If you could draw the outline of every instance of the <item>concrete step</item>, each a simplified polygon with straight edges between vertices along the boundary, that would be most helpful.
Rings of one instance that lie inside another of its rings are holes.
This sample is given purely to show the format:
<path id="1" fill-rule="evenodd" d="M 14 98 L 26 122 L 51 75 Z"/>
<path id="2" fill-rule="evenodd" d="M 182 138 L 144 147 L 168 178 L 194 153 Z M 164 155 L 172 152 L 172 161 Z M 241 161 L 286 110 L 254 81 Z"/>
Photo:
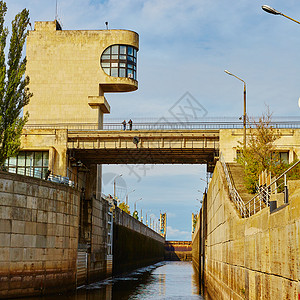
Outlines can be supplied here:
<path id="1" fill-rule="evenodd" d="M 244 179 L 245 175 L 244 171 L 243 166 L 237 163 L 227 163 L 227 166 L 229 173 L 231 177 L 232 182 L 234 186 L 245 203 L 249 201 L 254 195 L 249 193 L 245 185 L 245 181 Z"/>

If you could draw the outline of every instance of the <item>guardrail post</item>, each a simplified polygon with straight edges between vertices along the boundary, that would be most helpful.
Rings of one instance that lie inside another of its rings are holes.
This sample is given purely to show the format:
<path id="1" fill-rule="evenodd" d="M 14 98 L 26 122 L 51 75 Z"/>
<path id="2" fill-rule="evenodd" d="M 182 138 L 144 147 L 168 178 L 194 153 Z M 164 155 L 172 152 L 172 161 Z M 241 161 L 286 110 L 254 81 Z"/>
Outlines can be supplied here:
<path id="1" fill-rule="evenodd" d="M 284 176 L 284 203 L 288 203 L 288 191 L 287 182 L 286 173 Z"/>

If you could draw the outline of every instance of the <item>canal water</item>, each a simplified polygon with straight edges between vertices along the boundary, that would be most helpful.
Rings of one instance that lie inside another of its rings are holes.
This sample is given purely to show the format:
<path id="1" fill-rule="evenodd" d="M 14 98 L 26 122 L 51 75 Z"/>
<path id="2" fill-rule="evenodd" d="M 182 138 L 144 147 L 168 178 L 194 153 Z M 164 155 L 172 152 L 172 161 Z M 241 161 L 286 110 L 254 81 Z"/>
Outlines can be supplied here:
<path id="1" fill-rule="evenodd" d="M 197 276 L 194 270 L 191 262 L 171 261 L 165 261 L 143 268 L 134 271 L 125 275 L 117 277 L 85 286 L 78 289 L 76 294 L 70 295 L 60 295 L 49 297 L 40 297 L 31 299 L 54 300 L 128 300 L 142 300 L 146 299 L 157 300 L 177 300 L 181 299 L 188 300 L 205 299 L 199 293 L 199 286 Z"/>

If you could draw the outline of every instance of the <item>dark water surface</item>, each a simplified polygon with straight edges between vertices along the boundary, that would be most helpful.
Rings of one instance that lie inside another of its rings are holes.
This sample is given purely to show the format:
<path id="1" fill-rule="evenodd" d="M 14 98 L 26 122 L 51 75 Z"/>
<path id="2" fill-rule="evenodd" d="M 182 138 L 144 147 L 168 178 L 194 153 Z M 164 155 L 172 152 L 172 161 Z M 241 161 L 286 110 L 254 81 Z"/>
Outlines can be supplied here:
<path id="1" fill-rule="evenodd" d="M 122 276 L 88 285 L 77 290 L 77 293 L 72 295 L 60 295 L 48 297 L 42 297 L 30 298 L 35 300 L 39 299 L 46 300 L 118 300 L 136 300 L 151 299 L 155 300 L 168 299 L 184 299 L 188 300 L 205 299 L 199 295 L 199 288 L 196 274 L 194 272 L 193 267 L 191 262 L 172 261 L 174 262 L 163 262 L 144 268 L 139 269 L 131 273 Z"/>

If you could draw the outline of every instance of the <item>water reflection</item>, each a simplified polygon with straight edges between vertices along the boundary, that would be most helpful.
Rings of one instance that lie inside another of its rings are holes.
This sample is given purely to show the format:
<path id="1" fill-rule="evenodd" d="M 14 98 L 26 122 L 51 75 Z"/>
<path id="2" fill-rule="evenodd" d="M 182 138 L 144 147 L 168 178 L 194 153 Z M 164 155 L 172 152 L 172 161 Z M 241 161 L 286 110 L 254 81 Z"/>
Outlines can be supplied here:
<path id="1" fill-rule="evenodd" d="M 139 269 L 126 275 L 88 285 L 77 290 L 76 294 L 70 295 L 60 295 L 48 297 L 44 297 L 30 298 L 33 300 L 39 299 L 44 300 L 126 300 L 136 300 L 151 299 L 155 300 L 166 299 L 204 299 L 199 294 L 198 278 L 193 269 L 191 262 L 171 261 L 173 262 L 162 262 L 145 268 Z"/>

